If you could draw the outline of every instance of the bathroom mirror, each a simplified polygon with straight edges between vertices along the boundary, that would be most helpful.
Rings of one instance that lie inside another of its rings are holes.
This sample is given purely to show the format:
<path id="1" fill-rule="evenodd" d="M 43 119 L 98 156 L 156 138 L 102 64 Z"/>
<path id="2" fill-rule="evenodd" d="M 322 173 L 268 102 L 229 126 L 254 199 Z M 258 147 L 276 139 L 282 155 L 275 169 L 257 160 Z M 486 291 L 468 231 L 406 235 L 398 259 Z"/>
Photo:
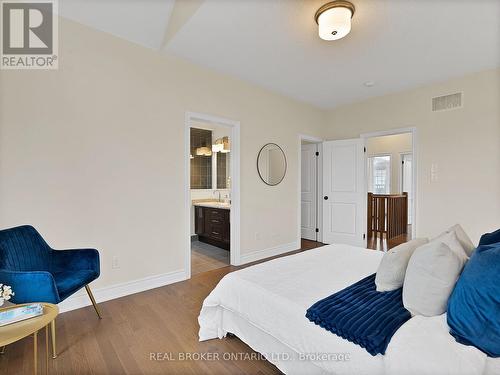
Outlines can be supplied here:
<path id="1" fill-rule="evenodd" d="M 273 186 L 278 185 L 285 177 L 287 166 L 286 157 L 281 147 L 273 143 L 269 143 L 264 145 L 259 152 L 257 160 L 257 167 L 260 178 L 268 185 Z"/>

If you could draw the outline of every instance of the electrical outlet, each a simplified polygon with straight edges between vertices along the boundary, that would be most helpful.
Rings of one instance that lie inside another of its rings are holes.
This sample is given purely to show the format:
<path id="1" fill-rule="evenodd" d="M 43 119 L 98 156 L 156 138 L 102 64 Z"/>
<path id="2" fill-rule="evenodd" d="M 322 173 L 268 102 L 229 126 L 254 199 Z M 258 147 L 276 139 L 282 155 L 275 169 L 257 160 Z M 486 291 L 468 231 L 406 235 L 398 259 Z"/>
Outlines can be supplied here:
<path id="1" fill-rule="evenodd" d="M 262 236 L 260 232 L 256 232 L 255 235 L 255 240 L 258 240 L 256 241 L 262 240 Z"/>
<path id="2" fill-rule="evenodd" d="M 112 269 L 118 269 L 120 267 L 119 264 L 119 260 L 118 256 L 113 256 L 112 259 Z"/>

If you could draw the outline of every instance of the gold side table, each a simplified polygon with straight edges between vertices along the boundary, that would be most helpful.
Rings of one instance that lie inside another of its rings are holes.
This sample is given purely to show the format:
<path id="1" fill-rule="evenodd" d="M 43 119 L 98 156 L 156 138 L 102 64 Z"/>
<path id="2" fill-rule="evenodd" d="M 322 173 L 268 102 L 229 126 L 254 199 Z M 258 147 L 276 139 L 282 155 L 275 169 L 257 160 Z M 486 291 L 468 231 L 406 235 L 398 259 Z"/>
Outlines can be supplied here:
<path id="1" fill-rule="evenodd" d="M 52 348 L 53 358 L 56 358 L 55 322 L 55 318 L 57 317 L 59 311 L 56 305 L 48 303 L 42 303 L 43 309 L 43 314 L 39 316 L 0 327 L 0 347 L 3 347 L 33 334 L 34 339 L 33 343 L 34 351 L 34 374 L 37 374 L 38 366 L 38 360 L 37 339 L 39 330 L 45 327 L 46 361 L 46 373 L 49 374 L 49 325 L 51 326 L 52 342 Z M 0 311 L 3 311 L 18 307 L 24 306 L 30 304 L 20 304 L 0 309 Z"/>

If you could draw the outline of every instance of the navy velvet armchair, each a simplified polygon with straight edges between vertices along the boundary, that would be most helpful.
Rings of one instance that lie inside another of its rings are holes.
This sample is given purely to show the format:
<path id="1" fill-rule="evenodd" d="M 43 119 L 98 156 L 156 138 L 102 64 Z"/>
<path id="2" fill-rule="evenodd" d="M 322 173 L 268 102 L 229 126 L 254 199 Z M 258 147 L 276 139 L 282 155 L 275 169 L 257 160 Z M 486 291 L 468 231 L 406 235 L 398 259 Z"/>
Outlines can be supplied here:
<path id="1" fill-rule="evenodd" d="M 45 302 L 57 304 L 65 299 L 83 287 L 85 287 L 97 314 L 101 318 L 97 305 L 88 284 L 99 277 L 100 272 L 99 255 L 98 251 L 94 249 L 53 250 L 32 226 L 26 225 L 0 231 L 0 283 L 10 285 L 15 294 L 10 301 L 16 303 Z"/>

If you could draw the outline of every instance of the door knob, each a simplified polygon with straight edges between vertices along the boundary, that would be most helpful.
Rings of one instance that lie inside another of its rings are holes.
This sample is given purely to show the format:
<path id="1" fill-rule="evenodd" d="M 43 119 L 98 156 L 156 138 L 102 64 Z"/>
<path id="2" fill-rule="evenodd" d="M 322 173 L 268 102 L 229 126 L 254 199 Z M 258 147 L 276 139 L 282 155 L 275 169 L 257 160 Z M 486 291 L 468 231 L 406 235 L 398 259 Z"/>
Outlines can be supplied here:
<path id="1" fill-rule="evenodd" d="M 330 198 L 328 196 L 324 196 L 324 200 L 328 200 Z"/>

